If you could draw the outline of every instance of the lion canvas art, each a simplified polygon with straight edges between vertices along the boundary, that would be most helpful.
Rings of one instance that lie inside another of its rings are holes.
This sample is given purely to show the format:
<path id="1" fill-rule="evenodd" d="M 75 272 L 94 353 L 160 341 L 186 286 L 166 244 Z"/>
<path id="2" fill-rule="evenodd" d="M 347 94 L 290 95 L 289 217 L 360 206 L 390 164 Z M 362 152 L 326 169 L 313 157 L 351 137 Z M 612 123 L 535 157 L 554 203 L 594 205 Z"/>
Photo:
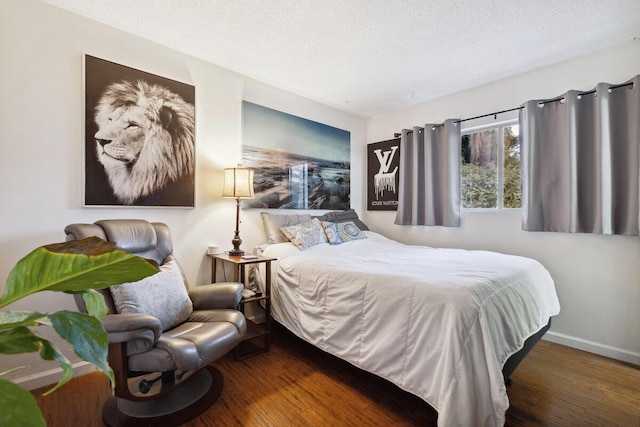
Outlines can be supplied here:
<path id="1" fill-rule="evenodd" d="M 129 206 L 194 206 L 195 122 L 194 106 L 195 90 L 193 86 L 167 79 L 86 55 L 85 61 L 86 104 L 85 205 L 90 206 L 118 205 Z"/>

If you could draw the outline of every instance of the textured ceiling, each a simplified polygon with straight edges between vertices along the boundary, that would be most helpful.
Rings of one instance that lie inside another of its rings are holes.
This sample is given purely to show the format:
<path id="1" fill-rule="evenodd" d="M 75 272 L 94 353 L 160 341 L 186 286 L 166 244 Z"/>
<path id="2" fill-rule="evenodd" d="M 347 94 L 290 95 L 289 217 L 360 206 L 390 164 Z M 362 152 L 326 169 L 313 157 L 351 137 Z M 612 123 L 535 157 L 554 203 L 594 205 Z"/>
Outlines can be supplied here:
<path id="1" fill-rule="evenodd" d="M 49 3 L 270 84 L 361 116 L 367 117 L 429 100 L 624 42 L 640 35 L 640 0 L 545 0 L 529 1 L 495 0 L 114 0 L 43 0 Z"/>

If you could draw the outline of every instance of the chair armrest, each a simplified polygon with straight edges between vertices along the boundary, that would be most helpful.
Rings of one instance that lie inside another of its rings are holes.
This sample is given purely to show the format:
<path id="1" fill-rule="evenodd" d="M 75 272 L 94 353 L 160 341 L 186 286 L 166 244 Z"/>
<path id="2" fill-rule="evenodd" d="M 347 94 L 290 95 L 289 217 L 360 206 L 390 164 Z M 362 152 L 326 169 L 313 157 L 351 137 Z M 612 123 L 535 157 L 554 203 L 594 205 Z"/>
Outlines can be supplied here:
<path id="1" fill-rule="evenodd" d="M 103 317 L 102 324 L 105 330 L 108 334 L 110 344 L 125 342 L 129 344 L 135 341 L 136 353 L 146 351 L 152 347 L 158 339 L 162 332 L 161 321 L 151 315 L 127 313 L 128 314 L 109 314 Z"/>
<path id="2" fill-rule="evenodd" d="M 189 290 L 189 295 L 193 303 L 194 310 L 200 310 L 226 308 L 236 309 L 242 296 L 242 291 L 244 287 L 242 283 L 234 282 L 224 282 L 194 287 Z"/>

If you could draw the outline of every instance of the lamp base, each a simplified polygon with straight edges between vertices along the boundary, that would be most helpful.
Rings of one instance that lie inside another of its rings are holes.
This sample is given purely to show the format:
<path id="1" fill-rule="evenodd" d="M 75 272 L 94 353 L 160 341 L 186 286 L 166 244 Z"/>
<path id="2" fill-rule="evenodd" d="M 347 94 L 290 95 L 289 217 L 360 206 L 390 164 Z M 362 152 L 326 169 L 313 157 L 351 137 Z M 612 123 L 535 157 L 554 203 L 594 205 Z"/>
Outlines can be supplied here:
<path id="1" fill-rule="evenodd" d="M 244 255 L 244 251 L 240 249 L 242 241 L 239 234 L 239 225 L 240 221 L 239 219 L 240 203 L 240 199 L 236 197 L 236 225 L 234 237 L 232 241 L 233 249 L 227 253 L 231 256 L 240 256 Z"/>

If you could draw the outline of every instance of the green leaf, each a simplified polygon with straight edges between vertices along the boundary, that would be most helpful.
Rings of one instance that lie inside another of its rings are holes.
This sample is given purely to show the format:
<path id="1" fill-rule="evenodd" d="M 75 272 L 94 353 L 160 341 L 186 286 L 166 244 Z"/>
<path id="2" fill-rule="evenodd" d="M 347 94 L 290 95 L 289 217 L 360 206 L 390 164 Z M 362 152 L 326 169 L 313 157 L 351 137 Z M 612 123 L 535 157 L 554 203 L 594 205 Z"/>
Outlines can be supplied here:
<path id="1" fill-rule="evenodd" d="M 4 330 L 11 329 L 18 326 L 36 326 L 40 323 L 39 320 L 47 316 L 41 313 L 36 312 L 20 311 L 6 311 L 4 312 L 0 312 L 0 331 Z"/>
<path id="2" fill-rule="evenodd" d="M 18 262 L 7 278 L 6 289 L 0 300 L 0 308 L 33 293 L 46 290 L 57 291 L 79 291 L 89 289 L 98 289 L 128 282 L 134 282 L 157 272 L 158 268 L 153 262 L 114 248 L 114 244 L 95 237 L 44 246 L 33 251 Z"/>
<path id="3" fill-rule="evenodd" d="M 115 245 L 94 237 L 82 240 L 44 246 L 35 250 L 19 261 L 8 276 L 4 293 L 0 298 L 0 308 L 36 292 L 47 290 L 82 294 L 89 314 L 67 311 L 48 314 L 24 311 L 0 311 L 0 353 L 13 354 L 38 351 L 44 360 L 56 360 L 61 366 L 62 374 L 57 384 L 45 394 L 53 392 L 72 378 L 73 370 L 70 362 L 53 343 L 39 335 L 29 328 L 44 324 L 50 324 L 60 336 L 69 342 L 80 357 L 108 375 L 113 386 L 115 382 L 114 374 L 107 362 L 108 337 L 99 320 L 108 312 L 103 296 L 94 290 L 128 282 L 134 282 L 158 272 L 157 265 L 153 262 L 116 249 Z M 0 426 L 44 426 L 45 423 L 31 394 L 9 381 L 0 380 Z"/>
<path id="4" fill-rule="evenodd" d="M 53 327 L 60 336 L 73 345 L 75 353 L 84 360 L 90 362 L 99 370 L 104 372 L 112 381 L 112 385 L 115 381 L 114 375 L 107 361 L 108 349 L 108 336 L 99 320 L 90 315 L 82 313 L 69 311 L 62 311 L 48 315 Z"/>
<path id="5" fill-rule="evenodd" d="M 71 379 L 73 375 L 73 371 L 72 366 L 68 359 L 48 340 L 38 335 L 29 328 L 23 326 L 19 326 L 10 330 L 0 331 L 0 353 L 9 354 L 15 354 L 40 351 L 41 358 L 45 360 L 57 360 L 63 371 L 57 385 L 47 393 L 53 392 Z"/>
<path id="6" fill-rule="evenodd" d="M 70 362 L 57 348 L 53 343 L 43 338 L 40 340 L 42 347 L 40 354 L 44 360 L 57 360 L 61 366 L 62 374 L 56 385 L 45 393 L 45 395 L 50 394 L 72 379 L 73 375 L 73 369 Z"/>
<path id="7" fill-rule="evenodd" d="M 91 290 L 82 291 L 84 303 L 88 314 L 100 320 L 108 313 L 108 308 L 105 302 L 104 297 L 101 293 L 95 290 L 91 289 Z"/>
<path id="8" fill-rule="evenodd" d="M 11 382 L 0 379 L 0 426 L 7 427 L 45 427 L 46 423 L 37 405 L 35 398 L 30 392 Z"/>
<path id="9" fill-rule="evenodd" d="M 0 354 L 15 354 L 40 351 L 41 347 L 41 338 L 28 328 L 24 326 L 18 326 L 11 329 L 0 331 Z"/>

